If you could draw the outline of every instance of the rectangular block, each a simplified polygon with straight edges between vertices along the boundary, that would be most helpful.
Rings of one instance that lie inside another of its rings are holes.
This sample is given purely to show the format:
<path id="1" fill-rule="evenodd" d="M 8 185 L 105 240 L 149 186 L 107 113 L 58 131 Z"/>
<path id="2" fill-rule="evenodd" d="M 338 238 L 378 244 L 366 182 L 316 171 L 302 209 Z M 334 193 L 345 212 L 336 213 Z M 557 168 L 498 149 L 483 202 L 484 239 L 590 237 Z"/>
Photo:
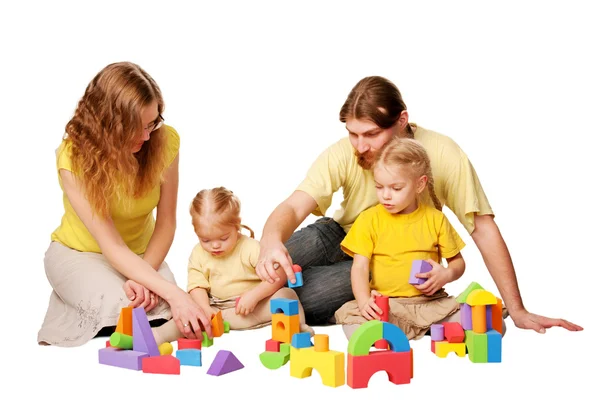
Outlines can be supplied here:
<path id="1" fill-rule="evenodd" d="M 128 369 L 140 371 L 142 368 L 142 359 L 149 356 L 148 354 L 132 350 L 125 350 L 109 347 L 99 349 L 98 354 L 100 364 L 108 365 Z"/>
<path id="2" fill-rule="evenodd" d="M 423 278 L 416 278 L 415 275 L 419 273 L 423 273 L 428 272 L 432 270 L 432 266 L 424 260 L 413 260 L 409 279 L 409 283 L 414 285 L 417 284 L 422 284 L 427 280 Z"/>
<path id="3" fill-rule="evenodd" d="M 498 332 L 494 330 L 490 330 L 486 333 L 487 337 L 487 363 L 501 363 L 502 343 L 502 335 Z"/>
<path id="4" fill-rule="evenodd" d="M 295 272 L 296 283 L 291 283 L 291 282 L 288 278 L 288 287 L 291 288 L 299 287 L 303 286 L 303 277 L 302 272 Z"/>
<path id="5" fill-rule="evenodd" d="M 497 297 L 497 304 L 489 306 L 492 310 L 492 327 L 490 328 L 502 334 L 503 328 L 503 304 L 501 299 Z"/>
<path id="6" fill-rule="evenodd" d="M 202 366 L 201 350 L 195 349 L 184 349 L 176 351 L 176 358 L 180 360 L 180 365 L 195 366 Z"/>
<path id="7" fill-rule="evenodd" d="M 272 339 L 280 342 L 287 343 L 291 343 L 292 338 L 295 334 L 300 332 L 299 327 L 299 314 L 289 316 L 284 314 L 279 313 L 272 315 Z"/>
<path id="8" fill-rule="evenodd" d="M 294 300 L 282 298 L 278 298 L 270 300 L 270 310 L 271 314 L 275 314 L 282 313 L 287 316 L 298 315 L 299 309 L 298 304 L 298 300 Z"/>
<path id="9" fill-rule="evenodd" d="M 486 333 L 477 333 L 471 330 L 465 331 L 466 337 L 466 344 L 467 348 L 468 356 L 471 362 L 476 363 L 487 363 L 487 352 L 488 354 L 487 337 L 488 337 Z"/>
<path id="10" fill-rule="evenodd" d="M 201 350 L 202 346 L 202 340 L 198 339 L 179 338 L 178 340 L 177 338 L 178 346 L 178 350 L 190 349 L 194 349 Z"/>

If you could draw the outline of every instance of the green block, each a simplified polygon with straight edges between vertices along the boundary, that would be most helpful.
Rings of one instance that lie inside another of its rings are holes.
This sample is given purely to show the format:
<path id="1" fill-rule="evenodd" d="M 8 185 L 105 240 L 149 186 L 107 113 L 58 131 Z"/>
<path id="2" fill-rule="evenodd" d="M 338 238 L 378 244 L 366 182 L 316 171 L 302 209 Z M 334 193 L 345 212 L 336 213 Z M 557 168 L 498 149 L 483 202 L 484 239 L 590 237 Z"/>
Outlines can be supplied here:
<path id="1" fill-rule="evenodd" d="M 466 330 L 465 332 L 466 336 L 466 340 L 465 340 L 470 361 L 474 363 L 487 363 L 488 346 L 487 345 L 487 334 L 483 333 L 476 333 L 471 330 Z"/>
<path id="2" fill-rule="evenodd" d="M 131 350 L 129 349 L 133 349 L 133 337 L 119 332 L 114 332 L 110 337 L 110 345 L 117 348 Z"/>
<path id="3" fill-rule="evenodd" d="M 280 353 L 281 353 L 287 358 L 286 362 L 289 360 L 290 354 L 291 345 L 288 343 L 281 343 L 280 346 Z"/>
<path id="4" fill-rule="evenodd" d="M 455 300 L 459 303 L 466 303 L 467 298 L 469 294 L 473 291 L 477 289 L 484 289 L 476 282 L 472 282 Z"/>
<path id="5" fill-rule="evenodd" d="M 230 329 L 230 325 L 228 321 L 224 321 L 224 333 L 229 333 Z"/>
<path id="6" fill-rule="evenodd" d="M 383 338 L 383 322 L 376 320 L 371 320 L 362 324 L 353 334 L 349 341 L 347 351 L 349 355 L 357 356 L 368 355 L 373 344 L 378 340 Z"/>
<path id="7" fill-rule="evenodd" d="M 202 333 L 203 337 L 202 343 L 202 347 L 209 347 L 213 345 L 214 339 L 209 339 L 207 334 L 203 331 Z"/>
<path id="8" fill-rule="evenodd" d="M 263 365 L 267 368 L 272 370 L 277 369 L 284 365 L 289 361 L 290 357 L 290 344 L 286 343 L 280 343 L 280 352 L 274 352 L 266 351 L 260 354 L 260 360 Z"/>

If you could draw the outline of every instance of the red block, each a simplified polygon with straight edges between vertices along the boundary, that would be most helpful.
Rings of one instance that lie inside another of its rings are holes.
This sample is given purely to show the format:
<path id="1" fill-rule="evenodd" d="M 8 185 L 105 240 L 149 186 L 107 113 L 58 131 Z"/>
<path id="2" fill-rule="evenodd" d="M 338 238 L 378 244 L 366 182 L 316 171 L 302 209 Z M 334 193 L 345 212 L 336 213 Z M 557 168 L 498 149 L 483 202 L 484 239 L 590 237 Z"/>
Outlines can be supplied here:
<path id="1" fill-rule="evenodd" d="M 298 272 L 302 272 L 302 268 L 299 265 L 295 264 L 292 267 L 292 269 L 294 273 Z"/>
<path id="2" fill-rule="evenodd" d="M 202 340 L 198 339 L 179 338 L 177 341 L 178 343 L 178 350 L 189 349 L 196 349 L 201 350 Z"/>
<path id="3" fill-rule="evenodd" d="M 375 298 L 375 302 L 376 304 L 382 311 L 383 312 L 380 317 L 380 320 L 385 322 L 389 322 L 389 297 L 385 296 L 376 296 Z"/>
<path id="4" fill-rule="evenodd" d="M 266 351 L 276 352 L 280 352 L 280 342 L 272 339 L 270 339 L 266 341 L 265 346 Z"/>
<path id="5" fill-rule="evenodd" d="M 449 343 L 462 343 L 465 339 L 465 335 L 464 330 L 459 322 L 445 322 L 441 324 L 444 326 L 444 335 L 446 339 Z"/>
<path id="6" fill-rule="evenodd" d="M 347 355 L 347 385 L 355 389 L 368 387 L 368 383 L 372 375 L 379 371 L 386 371 L 388 375 L 389 381 L 395 384 L 409 384 L 413 374 L 413 365 L 412 348 L 410 352 L 377 351 L 372 352 L 368 355 L 358 356 Z"/>
<path id="7" fill-rule="evenodd" d="M 111 347 L 110 340 L 107 340 L 106 343 L 106 347 Z"/>
<path id="8" fill-rule="evenodd" d="M 180 360 L 172 355 L 166 355 L 160 356 L 146 357 L 142 359 L 142 370 L 144 373 L 165 374 L 180 374 Z"/>
<path id="9" fill-rule="evenodd" d="M 437 343 L 433 340 L 431 340 L 431 350 L 435 355 L 435 343 Z"/>

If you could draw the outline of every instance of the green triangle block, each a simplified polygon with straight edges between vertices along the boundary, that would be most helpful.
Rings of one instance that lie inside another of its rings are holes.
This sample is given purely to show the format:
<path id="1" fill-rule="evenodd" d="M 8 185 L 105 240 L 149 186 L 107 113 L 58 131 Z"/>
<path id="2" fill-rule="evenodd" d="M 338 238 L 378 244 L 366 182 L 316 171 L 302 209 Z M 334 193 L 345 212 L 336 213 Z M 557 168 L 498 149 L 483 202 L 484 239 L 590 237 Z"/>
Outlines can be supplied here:
<path id="1" fill-rule="evenodd" d="M 482 289 L 483 291 L 483 287 L 476 282 L 472 282 L 455 300 L 459 303 L 466 303 L 468 295 L 473 291 L 477 289 Z"/>

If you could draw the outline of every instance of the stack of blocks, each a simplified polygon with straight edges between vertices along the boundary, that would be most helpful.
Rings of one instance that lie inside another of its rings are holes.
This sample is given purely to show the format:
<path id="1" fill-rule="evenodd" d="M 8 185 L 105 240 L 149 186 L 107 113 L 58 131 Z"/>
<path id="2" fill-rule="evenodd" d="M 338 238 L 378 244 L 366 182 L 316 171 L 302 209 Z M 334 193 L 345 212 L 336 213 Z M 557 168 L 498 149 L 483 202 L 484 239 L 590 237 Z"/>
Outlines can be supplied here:
<path id="1" fill-rule="evenodd" d="M 472 282 L 465 291 L 458 296 L 457 301 L 461 304 L 460 309 L 461 322 L 435 324 L 431 326 L 431 350 L 439 357 L 446 357 L 451 350 L 463 358 L 468 351 L 469 360 L 474 363 L 501 363 L 502 339 L 502 300 L 484 289 L 477 282 Z"/>
<path id="2" fill-rule="evenodd" d="M 272 315 L 272 335 L 271 339 L 267 340 L 265 346 L 265 352 L 260 354 L 261 363 L 266 367 L 270 369 L 276 369 L 286 364 L 290 358 L 290 346 L 293 336 L 299 332 L 299 304 L 297 300 L 293 300 L 280 298 L 270 300 L 270 311 Z"/>
<path id="3" fill-rule="evenodd" d="M 352 335 L 348 345 L 348 357 L 347 385 L 355 389 L 368 387 L 368 382 L 372 375 L 379 371 L 386 371 L 389 381 L 397 385 L 410 383 L 413 376 L 413 353 L 408 338 L 400 328 L 388 322 L 371 320 L 361 325 Z M 389 346 L 390 350 L 382 350 L 370 351 L 372 345 L 384 339 Z"/>
<path id="4" fill-rule="evenodd" d="M 343 352 L 335 351 L 329 349 L 329 336 L 324 334 L 314 334 L 314 347 L 310 340 L 310 333 L 305 332 L 295 334 L 292 338 L 290 360 L 290 375 L 300 379 L 308 377 L 312 375 L 312 370 L 315 369 L 319 372 L 323 384 L 335 388 L 345 384 L 345 365 Z"/>

